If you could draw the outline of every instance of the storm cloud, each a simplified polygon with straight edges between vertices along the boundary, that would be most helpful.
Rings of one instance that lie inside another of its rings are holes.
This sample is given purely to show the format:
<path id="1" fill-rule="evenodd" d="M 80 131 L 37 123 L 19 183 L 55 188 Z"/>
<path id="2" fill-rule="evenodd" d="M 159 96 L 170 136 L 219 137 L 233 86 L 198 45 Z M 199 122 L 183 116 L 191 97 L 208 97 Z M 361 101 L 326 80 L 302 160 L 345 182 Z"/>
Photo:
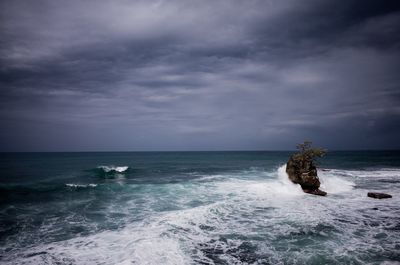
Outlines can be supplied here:
<path id="1" fill-rule="evenodd" d="M 28 1 L 2 0 L 0 4 L 0 151 L 191 150 L 273 150 L 292 149 L 295 144 L 305 139 L 312 139 L 316 144 L 332 149 L 387 149 L 400 148 L 400 1 L 392 1 L 275 0 L 253 1 Z"/>

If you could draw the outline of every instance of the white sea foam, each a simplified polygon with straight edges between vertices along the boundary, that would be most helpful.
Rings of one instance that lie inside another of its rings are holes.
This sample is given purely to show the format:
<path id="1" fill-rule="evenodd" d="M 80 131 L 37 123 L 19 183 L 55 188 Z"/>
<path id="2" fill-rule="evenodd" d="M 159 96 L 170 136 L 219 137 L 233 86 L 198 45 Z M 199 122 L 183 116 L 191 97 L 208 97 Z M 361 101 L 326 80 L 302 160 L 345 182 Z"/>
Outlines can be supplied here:
<path id="1" fill-rule="evenodd" d="M 126 166 L 99 166 L 98 168 L 102 169 L 103 171 L 107 173 L 109 172 L 113 172 L 113 171 L 121 173 L 126 171 L 130 167 Z"/>
<path id="2" fill-rule="evenodd" d="M 217 180 L 221 180 L 227 176 L 225 175 L 206 175 L 202 176 L 196 179 L 196 181 L 201 182 L 213 181 Z"/>
<path id="3" fill-rule="evenodd" d="M 321 189 L 325 191 L 329 194 L 335 194 L 350 191 L 354 189 L 355 183 L 349 180 L 344 179 L 329 172 L 319 172 L 318 174 L 320 179 L 321 185 Z"/>
<path id="4" fill-rule="evenodd" d="M 352 190 L 354 189 L 355 183 L 348 178 L 344 179 L 345 174 L 343 174 L 343 171 L 339 172 L 330 170 L 326 171 L 318 171 L 318 175 L 321 182 L 321 189 L 325 191 L 329 194 L 333 193 L 333 194 L 351 191 Z"/>
<path id="5" fill-rule="evenodd" d="M 325 173 L 332 174 L 340 176 L 348 177 L 361 178 L 395 178 L 400 175 L 400 171 L 399 169 L 389 168 L 383 168 L 379 169 L 357 170 L 351 170 L 333 169 L 329 169 L 323 173 Z"/>
<path id="6" fill-rule="evenodd" d="M 296 196 L 303 195 L 303 193 L 300 186 L 292 183 L 288 178 L 285 171 L 286 165 L 279 168 L 274 174 L 273 178 L 269 177 L 261 180 L 246 179 L 242 179 L 232 178 L 220 183 L 218 188 L 219 188 L 221 192 L 235 193 L 244 196 L 248 196 L 265 199 L 267 198 L 271 199 L 271 197 L 277 198 L 285 196 Z M 255 174 L 253 171 L 251 174 Z M 259 173 L 263 174 L 262 172 Z"/>
<path id="7" fill-rule="evenodd" d="M 122 265 L 129 264 L 161 264 L 172 265 L 187 264 L 191 262 L 190 257 L 183 252 L 181 243 L 168 232 L 167 216 L 161 216 L 152 220 L 133 224 L 117 231 L 106 231 L 84 237 L 79 237 L 64 241 L 52 243 L 27 250 L 18 262 L 24 262 L 24 264 L 42 264 L 46 262 L 54 263 L 93 264 L 118 264 Z M 5 264 L 15 264 L 12 262 Z"/>
<path id="8" fill-rule="evenodd" d="M 276 171 L 272 172 L 243 171 L 244 176 L 227 174 L 207 176 L 206 181 L 186 184 L 176 183 L 145 186 L 140 200 L 147 200 L 146 209 L 150 211 L 144 219 L 130 223 L 117 231 L 105 231 L 87 236 L 47 244 L 26 250 L 15 259 L 17 263 L 29 263 L 34 264 L 47 263 L 112 264 L 177 264 L 214 263 L 209 253 L 217 253 L 218 259 L 230 264 L 243 264 L 250 263 L 238 254 L 243 244 L 249 244 L 264 254 L 259 262 L 271 264 L 307 264 L 316 251 L 323 254 L 329 262 L 341 263 L 347 256 L 354 260 L 376 250 L 377 242 L 376 235 L 383 234 L 384 229 L 397 226 L 396 217 L 400 214 L 398 209 L 393 206 L 398 204 L 398 199 L 388 200 L 371 200 L 365 196 L 365 190 L 354 189 L 354 178 L 345 171 L 318 171 L 323 189 L 329 193 L 327 197 L 314 196 L 303 193 L 300 186 L 289 181 L 283 165 Z M 178 209 L 160 212 L 153 208 L 166 201 L 173 201 Z M 374 221 L 368 216 L 372 207 L 391 209 L 387 211 L 374 211 Z M 196 207 L 189 207 L 189 202 L 195 200 L 211 201 Z M 396 245 L 386 244 L 384 248 L 395 251 Z M 301 240 L 308 244 L 306 248 L 299 249 L 298 244 L 303 244 Z M 135 207 L 136 201 L 132 200 L 125 205 Z M 361 196 L 350 196 L 350 191 Z M 340 193 L 344 196 L 328 196 Z M 385 222 L 377 223 L 380 217 Z M 129 208 L 127 214 L 135 209 Z M 46 253 L 36 255 L 31 253 Z M 260 178 L 254 175 L 265 176 Z"/>
<path id="9" fill-rule="evenodd" d="M 91 187 L 95 187 L 98 185 L 96 184 L 80 184 L 69 183 L 65 184 L 67 187 L 76 188 L 84 188 Z"/>

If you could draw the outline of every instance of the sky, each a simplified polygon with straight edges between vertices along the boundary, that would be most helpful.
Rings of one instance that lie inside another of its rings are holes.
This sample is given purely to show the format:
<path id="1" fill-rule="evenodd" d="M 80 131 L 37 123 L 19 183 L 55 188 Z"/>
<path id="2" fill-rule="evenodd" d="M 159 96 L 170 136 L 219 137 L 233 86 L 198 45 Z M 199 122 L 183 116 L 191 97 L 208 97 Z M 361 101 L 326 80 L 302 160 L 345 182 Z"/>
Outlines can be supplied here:
<path id="1" fill-rule="evenodd" d="M 206 0 L 132 1 L 122 0 L 108 1 L 0 0 L 0 151 L 94 151 L 241 150 L 287 150 L 306 139 L 311 140 L 317 145 L 333 150 L 358 149 L 400 149 L 400 0 L 350 0 L 346 1 L 326 0 L 264 0 L 232 1 Z"/>

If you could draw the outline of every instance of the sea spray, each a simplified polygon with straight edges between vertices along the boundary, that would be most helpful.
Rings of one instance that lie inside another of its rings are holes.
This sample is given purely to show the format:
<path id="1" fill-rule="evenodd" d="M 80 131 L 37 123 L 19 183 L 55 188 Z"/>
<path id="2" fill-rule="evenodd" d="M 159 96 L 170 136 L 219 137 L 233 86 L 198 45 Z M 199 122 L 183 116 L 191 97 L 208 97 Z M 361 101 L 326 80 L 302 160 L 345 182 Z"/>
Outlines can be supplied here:
<path id="1" fill-rule="evenodd" d="M 321 185 L 322 189 L 328 192 L 328 194 L 335 194 L 344 192 L 348 192 L 354 189 L 355 184 L 353 181 L 344 179 L 342 176 L 338 176 L 328 171 L 324 171 L 326 172 L 319 172 L 320 179 L 321 181 Z"/>
<path id="2" fill-rule="evenodd" d="M 115 172 L 121 173 L 127 171 L 129 167 L 127 166 L 99 166 L 98 168 L 102 170 L 106 173 Z"/>

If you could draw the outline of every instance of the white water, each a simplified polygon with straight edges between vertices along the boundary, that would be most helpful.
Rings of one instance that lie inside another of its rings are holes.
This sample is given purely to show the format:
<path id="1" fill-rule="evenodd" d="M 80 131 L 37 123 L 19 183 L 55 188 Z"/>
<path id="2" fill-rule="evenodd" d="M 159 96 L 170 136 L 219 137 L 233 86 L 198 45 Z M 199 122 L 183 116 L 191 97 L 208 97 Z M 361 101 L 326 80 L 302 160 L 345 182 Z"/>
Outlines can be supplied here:
<path id="1" fill-rule="evenodd" d="M 391 168 L 380 168 L 380 169 L 358 170 L 346 170 L 330 169 L 322 173 L 328 172 L 330 174 L 348 177 L 348 176 L 358 178 L 391 178 L 400 176 L 400 171 L 399 169 Z"/>
<path id="2" fill-rule="evenodd" d="M 344 192 L 348 192 L 354 189 L 355 183 L 347 179 L 344 179 L 341 175 L 341 174 L 338 175 L 333 172 L 323 171 L 319 171 L 318 174 L 320 179 L 321 185 L 320 189 L 325 191 L 329 194 L 335 194 Z"/>
<path id="3" fill-rule="evenodd" d="M 67 187 L 74 188 L 80 188 L 97 187 L 97 184 L 80 184 L 69 183 L 65 184 Z"/>
<path id="4" fill-rule="evenodd" d="M 305 264 L 317 250 L 323 255 L 329 256 L 331 261 L 340 263 L 342 258 L 351 258 L 357 260 L 371 251 L 386 251 L 376 248 L 378 234 L 386 239 L 392 237 L 384 230 L 397 224 L 393 222 L 399 214 L 399 210 L 393 206 L 399 204 L 399 199 L 387 200 L 373 200 L 366 197 L 366 190 L 355 189 L 357 177 L 348 178 L 353 172 L 343 170 L 319 172 L 323 190 L 329 192 L 326 198 L 303 193 L 299 185 L 289 182 L 283 165 L 276 172 L 248 171 L 238 175 L 223 175 L 205 176 L 192 183 L 164 184 L 159 194 L 160 186 L 149 185 L 143 196 L 149 203 L 150 210 L 147 218 L 129 224 L 119 230 L 107 231 L 35 247 L 27 250 L 14 261 L 9 261 L 8 264 L 37 264 L 57 262 L 87 264 L 190 264 L 201 262 L 215 264 L 209 251 L 220 253 L 218 258 L 228 264 L 246 264 L 241 257 L 233 254 L 241 251 L 243 244 L 250 243 L 256 247 L 265 261 L 272 264 L 295 263 Z M 157 205 L 169 200 L 173 201 L 182 209 L 162 212 L 152 210 L 152 205 Z M 377 215 L 389 221 L 376 224 L 368 215 Z M 202 205 L 195 207 L 187 206 L 194 200 L 203 201 Z M 298 248 L 304 240 L 310 246 L 305 249 Z M 135 205 L 135 200 L 126 205 Z M 394 244 L 385 247 L 394 249 Z M 78 184 L 66 184 L 74 187 Z M 376 207 L 383 210 L 377 212 Z"/>
<path id="5" fill-rule="evenodd" d="M 98 168 L 102 169 L 103 171 L 107 173 L 109 172 L 113 172 L 113 171 L 121 173 L 126 171 L 130 167 L 126 166 L 99 166 Z"/>

